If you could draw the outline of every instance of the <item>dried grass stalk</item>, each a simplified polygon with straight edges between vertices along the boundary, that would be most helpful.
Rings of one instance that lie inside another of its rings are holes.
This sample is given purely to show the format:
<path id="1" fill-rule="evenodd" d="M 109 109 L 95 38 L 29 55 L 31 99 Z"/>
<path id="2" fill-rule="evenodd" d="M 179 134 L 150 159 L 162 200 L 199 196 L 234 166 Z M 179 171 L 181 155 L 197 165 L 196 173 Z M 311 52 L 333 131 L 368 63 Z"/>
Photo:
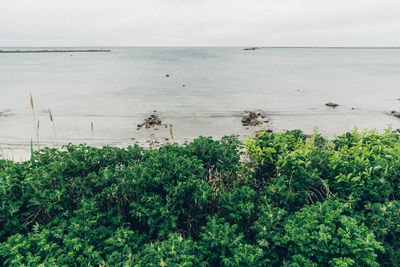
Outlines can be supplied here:
<path id="1" fill-rule="evenodd" d="M 91 135 L 93 139 L 94 133 L 94 125 L 92 121 L 91 122 Z"/>
<path id="2" fill-rule="evenodd" d="M 174 141 L 173 130 L 172 129 L 173 125 L 171 124 L 169 124 L 170 135 L 172 140 L 173 141 Z"/>
<path id="3" fill-rule="evenodd" d="M 58 146 L 56 131 L 55 126 L 53 115 L 50 109 L 50 107 L 48 110 L 49 114 L 49 118 L 52 124 L 53 131 L 54 137 L 55 146 Z"/>
<path id="4" fill-rule="evenodd" d="M 39 121 L 37 124 L 36 121 L 34 108 L 34 104 L 33 99 L 31 92 L 30 93 L 30 105 L 32 110 L 33 122 L 35 130 L 37 142 L 37 146 L 38 150 L 40 150 L 39 135 Z"/>
<path id="5" fill-rule="evenodd" d="M 197 117 L 194 113 L 192 114 L 196 124 L 198 123 Z"/>

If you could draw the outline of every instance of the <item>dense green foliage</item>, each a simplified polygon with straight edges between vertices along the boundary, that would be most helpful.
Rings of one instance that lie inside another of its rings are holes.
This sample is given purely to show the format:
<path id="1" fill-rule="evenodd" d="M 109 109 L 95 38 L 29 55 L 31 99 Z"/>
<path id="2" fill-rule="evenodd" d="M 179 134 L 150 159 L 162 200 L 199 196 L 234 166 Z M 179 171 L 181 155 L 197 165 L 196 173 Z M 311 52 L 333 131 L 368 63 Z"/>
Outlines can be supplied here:
<path id="1" fill-rule="evenodd" d="M 308 136 L 297 130 L 280 133 L 261 132 L 243 143 L 232 137 L 226 137 L 219 141 L 201 137 L 186 145 L 168 144 L 156 150 L 146 149 L 137 146 L 124 149 L 111 147 L 95 148 L 84 145 L 69 145 L 60 150 L 47 148 L 33 152 L 31 160 L 24 162 L 0 161 L 0 266 L 11 266 L 242 266 L 400 266 L 400 137 L 398 132 L 388 129 L 382 135 L 374 131 L 359 133 L 355 130 L 329 141 L 318 134 Z"/>

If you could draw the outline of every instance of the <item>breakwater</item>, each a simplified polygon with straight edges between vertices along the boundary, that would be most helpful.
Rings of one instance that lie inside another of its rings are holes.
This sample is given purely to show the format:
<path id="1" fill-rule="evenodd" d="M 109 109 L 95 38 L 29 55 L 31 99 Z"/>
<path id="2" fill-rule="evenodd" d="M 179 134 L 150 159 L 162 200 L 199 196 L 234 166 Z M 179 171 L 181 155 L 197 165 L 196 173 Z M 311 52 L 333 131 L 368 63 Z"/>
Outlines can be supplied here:
<path id="1" fill-rule="evenodd" d="M 56 49 L 58 50 L 0 50 L 0 53 L 66 53 L 85 52 L 109 52 L 112 50 L 102 49 L 74 49 L 60 50 Z"/>

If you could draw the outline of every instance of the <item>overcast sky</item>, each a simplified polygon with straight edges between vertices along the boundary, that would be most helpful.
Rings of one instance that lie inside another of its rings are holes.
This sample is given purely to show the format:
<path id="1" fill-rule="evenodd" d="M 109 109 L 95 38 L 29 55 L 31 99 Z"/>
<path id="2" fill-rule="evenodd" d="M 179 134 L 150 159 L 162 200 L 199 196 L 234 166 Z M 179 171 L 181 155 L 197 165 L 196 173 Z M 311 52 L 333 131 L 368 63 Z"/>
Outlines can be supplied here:
<path id="1" fill-rule="evenodd" d="M 0 0 L 0 46 L 244 46 L 248 45 L 253 46 L 400 46 L 400 0 L 141 0 Z"/>

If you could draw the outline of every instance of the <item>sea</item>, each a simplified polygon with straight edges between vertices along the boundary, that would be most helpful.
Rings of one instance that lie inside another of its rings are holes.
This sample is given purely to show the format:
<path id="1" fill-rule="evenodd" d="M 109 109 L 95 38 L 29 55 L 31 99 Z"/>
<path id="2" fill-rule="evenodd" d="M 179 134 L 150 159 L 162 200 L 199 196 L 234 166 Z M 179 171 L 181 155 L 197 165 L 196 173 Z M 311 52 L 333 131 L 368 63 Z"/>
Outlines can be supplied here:
<path id="1" fill-rule="evenodd" d="M 70 143 L 79 144 L 83 143 L 98 147 L 109 145 L 123 147 L 136 144 L 155 148 L 166 142 L 186 143 L 199 136 L 211 136 L 217 140 L 225 135 L 236 135 L 243 139 L 262 129 L 268 129 L 278 132 L 293 129 L 300 129 L 307 133 L 318 132 L 330 139 L 351 130 L 400 128 L 400 119 L 391 115 L 392 110 L 400 111 L 400 48 L 291 48 L 267 47 L 254 50 L 245 50 L 241 47 L 100 47 L 111 52 L 49 53 L 0 53 L 0 156 L 15 160 L 25 160 L 29 158 L 31 146 L 35 149 L 39 146 L 58 147 Z M 242 126 L 242 115 L 252 111 L 265 115 L 258 126 Z M 155 114 L 162 120 L 162 125 L 149 128 L 139 127 L 151 114 Z M 32 48 L 4 47 L 0 50 L 10 50 L 67 49 L 58 47 Z M 339 104 L 336 108 L 325 106 L 329 101 Z M 30 103 L 30 93 L 33 101 L 33 110 Z M 95 49 L 77 47 L 68 49 Z M 54 120 L 50 120 L 49 109 Z"/>

